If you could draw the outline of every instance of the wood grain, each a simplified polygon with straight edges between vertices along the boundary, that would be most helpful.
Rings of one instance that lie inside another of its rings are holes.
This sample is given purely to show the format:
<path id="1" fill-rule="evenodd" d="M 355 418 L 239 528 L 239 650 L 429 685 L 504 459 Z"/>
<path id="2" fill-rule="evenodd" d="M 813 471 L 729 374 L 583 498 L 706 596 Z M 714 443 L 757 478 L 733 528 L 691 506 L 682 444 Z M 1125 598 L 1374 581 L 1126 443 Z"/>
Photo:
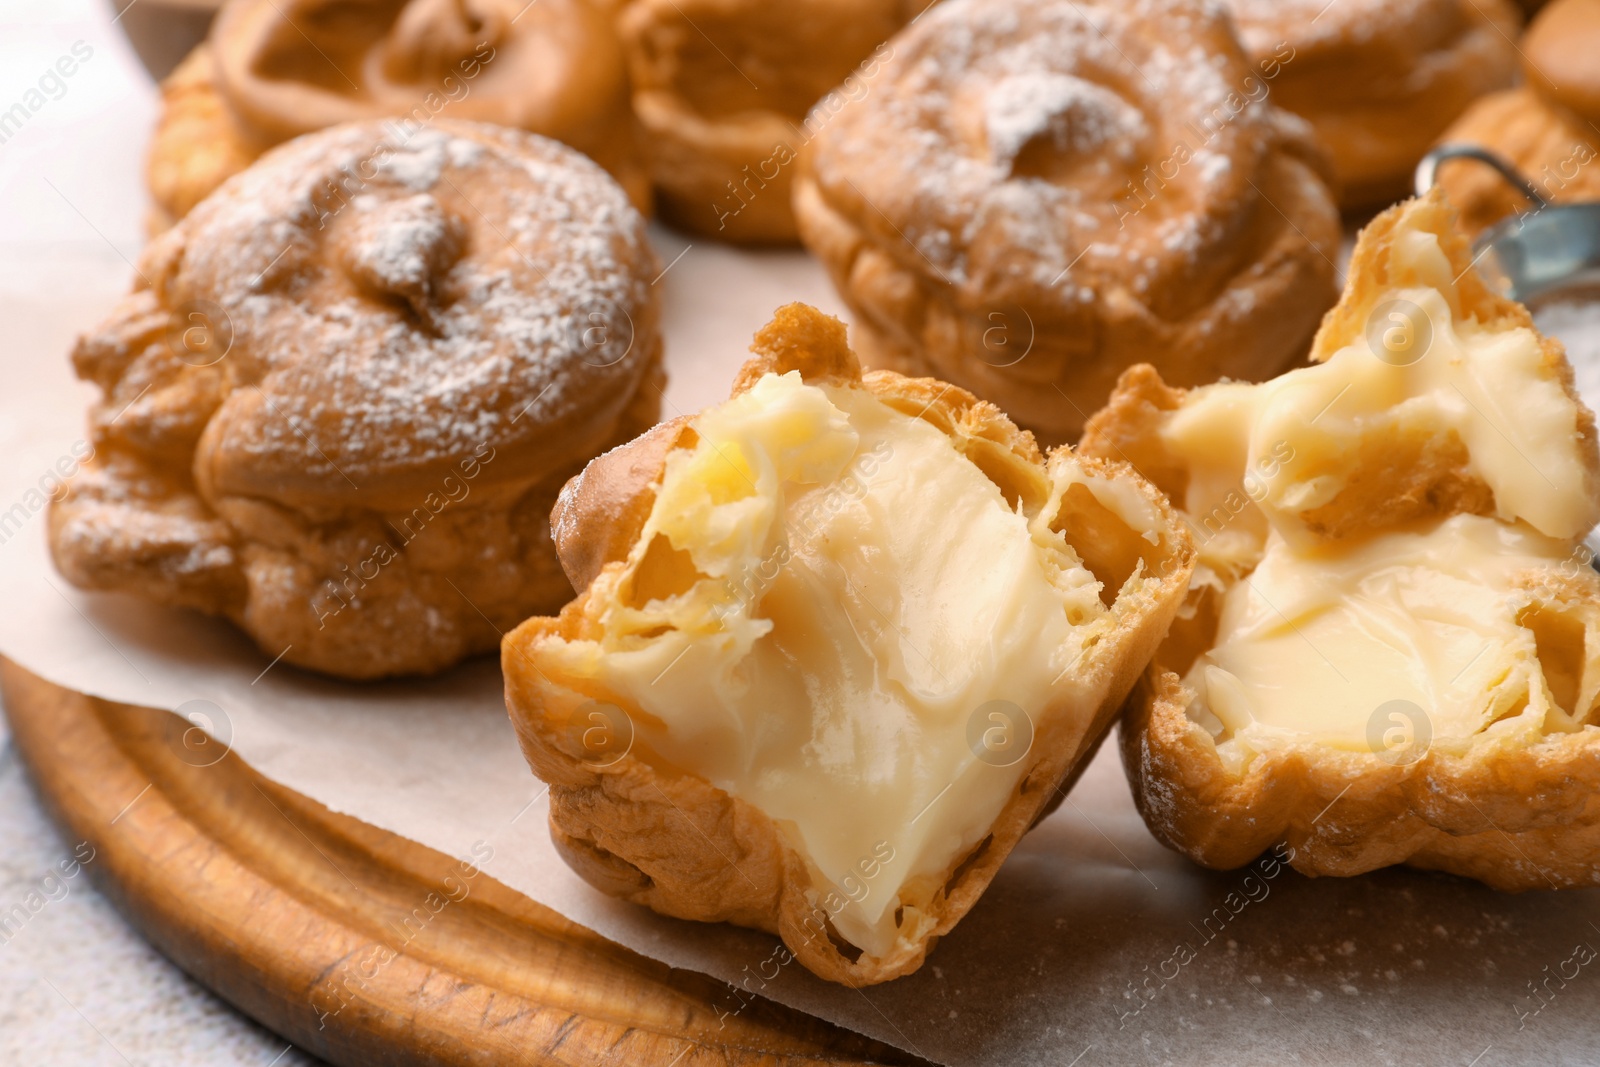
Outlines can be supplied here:
<path id="1" fill-rule="evenodd" d="M 48 683 L 0 658 L 0 689 L 19 752 L 45 805 L 68 840 L 90 842 L 98 854 L 88 870 L 129 921 L 172 961 L 227 1001 L 301 1048 L 337 1065 L 657 1064 L 675 1067 L 723 1067 L 920 1062 L 885 1046 L 757 997 L 733 1015 L 728 987 L 702 974 L 674 970 L 610 942 L 481 874 L 463 875 L 459 861 L 325 808 L 254 773 L 230 753 L 207 767 L 183 741 L 188 724 L 167 712 L 98 700 Z"/>

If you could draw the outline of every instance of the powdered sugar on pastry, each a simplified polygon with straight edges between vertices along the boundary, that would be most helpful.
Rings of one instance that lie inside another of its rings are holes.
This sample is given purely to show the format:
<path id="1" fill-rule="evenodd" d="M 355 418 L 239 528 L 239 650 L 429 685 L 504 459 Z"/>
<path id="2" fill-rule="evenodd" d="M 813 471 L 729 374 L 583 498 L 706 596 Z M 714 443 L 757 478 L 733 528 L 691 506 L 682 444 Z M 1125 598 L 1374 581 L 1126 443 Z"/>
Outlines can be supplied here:
<path id="1" fill-rule="evenodd" d="M 911 154 L 892 173 L 913 178 L 907 193 L 896 195 L 887 176 L 861 192 L 892 216 L 902 198 L 907 215 L 925 211 L 952 240 L 930 226 L 906 231 L 918 249 L 958 285 L 986 272 L 990 264 L 973 261 L 989 227 L 1022 230 L 1041 241 L 1007 264 L 1014 272 L 1025 262 L 1035 283 L 1048 286 L 1091 241 L 1117 228 L 1131 180 L 1138 178 L 1141 165 L 1164 158 L 1181 139 L 1196 143 L 1184 171 L 1199 181 L 1193 197 L 1227 196 L 1256 159 L 1235 171 L 1231 156 L 1259 157 L 1260 147 L 1241 132 L 1261 124 L 1263 111 L 1253 102 L 1208 137 L 1197 137 L 1183 128 L 1238 109 L 1238 90 L 1218 56 L 1186 43 L 1188 15 L 1179 10 L 1162 20 L 1171 34 L 1102 33 L 1105 5 L 1052 5 L 1029 10 L 1026 33 L 1017 33 L 1019 13 L 1004 4 L 960 1 L 931 10 L 907 38 L 884 86 L 871 102 L 879 123 L 916 131 L 907 144 Z M 1014 163 L 1030 141 L 1045 137 L 1062 157 L 1046 162 L 1051 174 L 1018 173 Z M 1139 275 L 1146 266 L 1134 247 L 1114 248 L 1109 242 L 1088 255 L 1121 259 Z M 842 136 L 830 139 L 820 155 L 841 154 L 837 164 L 853 172 L 854 159 Z M 1136 5 L 1122 18 L 1151 13 L 1150 4 Z M 969 129 L 972 108 L 982 115 L 982 130 Z M 863 106 L 840 118 L 844 124 L 868 112 Z M 1048 179 L 1070 171 L 1071 181 Z"/>
<path id="2" fill-rule="evenodd" d="M 1252 51 L 1271 48 L 1291 36 L 1299 47 L 1323 45 L 1347 36 L 1360 40 L 1369 40 L 1402 26 L 1419 14 L 1425 22 L 1430 13 L 1435 21 L 1455 7 L 1458 0 L 1341 0 L 1331 4 L 1326 0 L 1226 0 L 1239 23 L 1241 36 Z"/>
<path id="3" fill-rule="evenodd" d="M 52 546 L 63 573 L 83 587 L 125 591 L 234 618 L 273 656 L 351 678 L 434 671 L 495 644 L 501 631 L 571 593 L 554 555 L 546 517 L 562 482 L 592 456 L 655 422 L 661 385 L 657 264 L 627 195 L 594 164 L 554 141 L 500 127 L 442 122 L 425 129 L 375 123 L 337 127 L 285 144 L 233 178 L 148 249 L 139 267 L 145 284 L 77 345 L 73 361 L 105 394 L 91 413 L 97 454 L 52 513 Z"/>
<path id="4" fill-rule="evenodd" d="M 1028 72 L 1005 78 L 994 87 L 986 102 L 986 132 L 991 155 L 997 164 L 1009 166 L 1023 147 L 1036 138 L 1048 136 L 1058 149 L 1084 155 L 1102 149 L 1121 158 L 1131 157 L 1135 145 L 1148 134 L 1146 123 L 1138 111 L 1112 91 L 1074 75 L 1045 72 Z"/>
<path id="5" fill-rule="evenodd" d="M 994 400 L 1049 441 L 1070 437 L 1106 396 L 1119 369 L 1140 359 L 1171 359 L 1186 380 L 1257 376 L 1277 370 L 1299 353 L 1331 299 L 1338 221 L 1306 126 L 1272 106 L 1261 78 L 1246 60 L 1223 8 L 1198 1 L 1053 3 L 1046 0 L 946 0 L 902 33 L 867 97 L 827 117 L 802 161 L 795 203 L 805 243 L 823 259 L 857 316 L 868 361 L 951 380 Z M 1243 301 L 1229 297 L 1238 287 L 1254 292 Z"/>
<path id="6" fill-rule="evenodd" d="M 551 142 L 507 131 L 445 125 L 404 140 L 370 126 L 342 128 L 281 148 L 192 213 L 183 245 L 156 256 L 162 272 L 151 274 L 169 305 L 202 301 L 223 309 L 231 326 L 236 390 L 220 412 L 213 440 L 224 465 L 280 460 L 299 472 L 297 488 L 343 493 L 396 467 L 423 468 L 491 440 L 509 447 L 529 446 L 541 425 L 577 420 L 630 394 L 649 353 L 629 349 L 631 309 L 645 303 L 647 282 L 629 267 L 647 255 L 643 234 L 624 225 L 635 216 L 622 193 L 595 166 Z"/>

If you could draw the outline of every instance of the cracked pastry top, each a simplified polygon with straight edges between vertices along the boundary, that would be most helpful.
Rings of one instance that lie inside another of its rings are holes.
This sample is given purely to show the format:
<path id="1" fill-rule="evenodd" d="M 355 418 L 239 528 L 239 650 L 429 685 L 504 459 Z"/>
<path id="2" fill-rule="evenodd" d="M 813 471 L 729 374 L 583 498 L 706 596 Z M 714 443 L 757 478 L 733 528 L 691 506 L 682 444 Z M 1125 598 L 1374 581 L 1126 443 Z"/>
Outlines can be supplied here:
<path id="1" fill-rule="evenodd" d="M 632 118 L 623 50 L 606 12 L 587 0 L 234 0 L 218 13 L 208 37 L 162 84 L 162 113 L 150 149 L 146 170 L 154 206 L 150 229 L 157 232 L 173 224 L 233 174 L 278 143 L 340 123 L 388 119 L 399 130 L 415 130 L 442 119 L 482 122 L 522 129 L 559 140 L 590 156 L 613 175 L 641 210 L 649 210 L 649 188 Z"/>
<path id="2" fill-rule="evenodd" d="M 1171 495 L 1186 516 L 1200 553 L 1187 603 L 1130 703 L 1122 734 L 1124 762 L 1141 812 L 1157 837 L 1210 867 L 1239 867 L 1281 840 L 1295 848 L 1294 866 L 1310 874 L 1349 875 L 1396 863 L 1452 871 L 1510 890 L 1600 883 L 1600 584 L 1582 540 L 1600 519 L 1595 419 L 1575 396 L 1561 344 L 1538 334 L 1526 310 L 1487 289 L 1440 193 L 1379 215 L 1358 240 L 1345 296 L 1319 332 L 1311 366 L 1259 385 L 1227 383 L 1187 391 L 1171 389 L 1148 367 L 1133 368 L 1085 434 L 1085 453 L 1128 459 Z"/>
<path id="3" fill-rule="evenodd" d="M 531 767 L 550 785 L 552 837 L 575 870 L 602 890 L 675 916 L 775 931 L 808 970 L 852 986 L 906 975 L 973 904 L 1024 832 L 1055 804 L 1105 734 L 1120 702 L 1177 609 L 1192 561 L 1190 541 L 1163 498 L 1124 465 L 1056 451 L 1048 458 L 995 407 L 936 380 L 861 371 L 840 323 L 804 305 L 789 305 L 759 333 L 727 403 L 672 422 L 597 460 L 566 488 L 553 518 L 559 550 L 580 596 L 556 618 L 533 618 L 507 637 L 503 653 L 509 707 Z"/>
<path id="4" fill-rule="evenodd" d="M 50 510 L 50 542 L 57 567 L 81 588 L 124 592 L 233 619 L 272 657 L 350 679 L 433 672 L 497 645 L 500 634 L 535 610 L 553 610 L 569 596 L 546 520 L 561 484 L 590 458 L 655 423 L 662 377 L 656 263 L 640 216 L 601 168 L 554 141 L 502 127 L 443 121 L 403 138 L 379 122 L 334 127 L 272 150 L 146 248 L 135 289 L 72 352 L 75 370 L 102 393 L 89 414 L 95 456 Z"/>
<path id="5" fill-rule="evenodd" d="M 871 365 L 946 379 L 998 405 L 1048 443 L 1074 439 L 1129 365 L 1149 361 L 1179 385 L 1204 384 L 1226 376 L 1259 380 L 1301 359 L 1320 317 L 1337 297 L 1333 271 L 1341 230 L 1324 163 L 1305 122 L 1244 91 L 1254 76 L 1225 11 L 1214 4 L 1176 0 L 1058 3 L 1049 0 L 949 0 L 932 8 L 892 41 L 893 53 L 863 99 L 821 122 L 799 163 L 794 204 L 803 242 L 823 263 L 858 324 L 857 343 Z"/>

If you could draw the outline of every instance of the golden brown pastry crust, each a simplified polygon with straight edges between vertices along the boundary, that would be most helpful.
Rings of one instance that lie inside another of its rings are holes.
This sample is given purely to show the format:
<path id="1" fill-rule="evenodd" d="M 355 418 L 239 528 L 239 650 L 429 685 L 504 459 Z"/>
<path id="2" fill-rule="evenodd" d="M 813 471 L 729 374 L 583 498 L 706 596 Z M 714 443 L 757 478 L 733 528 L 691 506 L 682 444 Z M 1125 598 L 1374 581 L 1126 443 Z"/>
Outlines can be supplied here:
<path id="1" fill-rule="evenodd" d="M 932 0 L 794 0 L 781 4 L 756 0 L 616 0 L 634 87 L 634 106 L 647 138 L 652 176 L 663 216 L 687 230 L 747 245 L 792 243 L 799 238 L 790 204 L 795 159 L 808 137 L 807 112 L 835 88 L 853 95 L 876 76 L 884 42 Z"/>
<path id="2" fill-rule="evenodd" d="M 1292 867 L 1312 876 L 1349 876 L 1400 863 L 1472 877 L 1503 891 L 1576 887 L 1600 884 L 1600 747 L 1591 731 L 1522 737 L 1506 736 L 1454 756 L 1435 747 L 1414 764 L 1394 765 L 1365 752 L 1344 752 L 1307 743 L 1258 756 L 1242 779 L 1221 767 L 1209 734 L 1186 713 L 1192 695 L 1173 672 L 1151 667 L 1130 698 L 1119 736 L 1123 761 L 1141 814 L 1157 838 L 1209 868 L 1230 869 L 1245 866 L 1273 845 L 1285 841 L 1293 850 Z M 1579 575 L 1552 598 L 1580 618 L 1588 642 L 1600 638 L 1600 581 L 1593 573 Z"/>
<path id="3" fill-rule="evenodd" d="M 161 107 L 146 163 L 147 180 L 153 204 L 148 226 L 153 235 L 169 228 L 232 175 L 244 170 L 259 154 L 259 149 L 244 140 L 214 85 L 214 64 L 209 49 L 202 43 L 160 84 Z"/>
<path id="4" fill-rule="evenodd" d="M 1551 102 L 1574 113 L 1591 119 L 1600 114 L 1600 77 L 1594 62 L 1594 43 L 1600 36 L 1600 6 L 1592 0 L 1559 0 L 1541 13 L 1530 27 L 1521 44 L 1524 77 Z"/>
<path id="5" fill-rule="evenodd" d="M 1321 314 L 1333 303 L 1339 220 L 1319 157 L 1301 120 L 1239 94 L 1252 75 L 1224 13 L 1200 4 L 1057 4 L 1041 0 L 968 0 L 935 7 L 893 42 L 895 53 L 861 105 L 847 106 L 822 127 L 802 157 L 794 198 L 803 240 L 826 267 L 858 321 L 858 345 L 869 363 L 905 372 L 936 375 L 997 403 L 1048 443 L 1074 438 L 1129 364 L 1151 361 L 1176 384 L 1269 377 L 1302 356 Z"/>
<path id="6" fill-rule="evenodd" d="M 80 339 L 72 356 L 78 373 L 103 391 L 90 416 L 96 456 L 51 510 L 51 547 L 61 572 L 81 587 L 121 591 L 234 619 L 268 654 L 350 679 L 432 672 L 495 646 L 501 632 L 534 611 L 553 609 L 570 595 L 549 537 L 547 514 L 564 480 L 595 454 L 655 422 L 662 379 L 655 261 L 640 217 L 603 170 L 554 141 L 502 127 L 442 121 L 403 140 L 378 123 L 335 127 L 274 149 L 149 246 L 140 262 L 141 282 L 104 323 Z"/>
<path id="7" fill-rule="evenodd" d="M 590 155 L 622 184 L 639 210 L 649 211 L 649 188 L 630 104 L 625 59 L 608 15 L 587 0 L 545 0 L 529 5 L 509 0 L 411 0 L 398 4 L 336 4 L 326 0 L 239 0 L 224 7 L 203 44 L 162 84 L 163 109 L 146 167 L 154 200 L 151 232 L 160 232 L 265 150 L 296 136 L 345 122 L 389 118 L 410 127 L 430 125 L 438 117 L 511 126 L 551 137 Z"/>
<path id="8" fill-rule="evenodd" d="M 574 869 L 598 888 L 669 915 L 705 921 L 726 921 L 777 933 L 804 966 L 826 979 L 857 987 L 914 972 L 937 940 L 970 909 L 1022 835 L 1060 799 L 1057 790 L 1099 746 L 1124 694 L 1169 624 L 1193 563 L 1193 547 L 1162 496 L 1119 463 L 1079 460 L 1060 449 L 1050 463 L 1082 463 L 1089 475 L 1120 479 L 1156 508 L 1164 526 L 1159 549 L 1134 536 L 1148 557 L 1149 576 L 1126 587 L 1113 606 L 1119 623 L 1076 670 L 1081 705 L 1062 700 L 1039 715 L 1030 765 L 984 842 L 954 862 L 926 908 L 927 922 L 886 959 L 851 955 L 806 893 L 812 886 L 806 864 L 764 812 L 692 775 L 673 772 L 636 751 L 605 767 L 588 763 L 568 718 L 584 697 L 538 665 L 539 647 L 546 639 L 596 636 L 602 626 L 589 580 L 619 568 L 648 517 L 667 451 L 694 439 L 690 422 L 675 419 L 628 447 L 599 458 L 565 489 L 553 521 L 564 561 L 581 593 L 557 618 L 532 618 L 507 637 L 503 649 L 508 705 L 529 764 L 550 786 L 552 837 Z M 933 423 L 986 468 L 1030 468 L 1036 480 L 1046 462 L 1030 437 L 992 406 L 944 383 L 883 372 L 862 374 L 839 323 L 803 305 L 790 305 L 759 333 L 733 390 L 737 396 L 765 374 L 798 370 L 807 381 L 860 386 L 893 407 Z M 1093 529 L 1089 508 L 1071 518 L 1067 536 L 1092 562 L 1101 552 L 1116 552 L 1117 538 Z"/>
<path id="9" fill-rule="evenodd" d="M 1307 119 L 1331 157 L 1343 207 L 1356 209 L 1387 204 L 1410 193 L 1414 168 L 1440 133 L 1480 95 L 1511 86 L 1517 73 L 1516 39 L 1522 19 L 1508 0 L 1339 0 L 1229 0 L 1247 49 L 1263 74 L 1275 73 L 1268 86 L 1277 104 Z"/>
<path id="10" fill-rule="evenodd" d="M 1417 282 L 1391 274 L 1392 250 L 1403 223 L 1409 221 L 1434 236 L 1457 273 L 1453 279 L 1461 316 L 1475 319 L 1492 329 L 1535 328 L 1528 308 L 1490 288 L 1476 269 L 1468 269 L 1474 262 L 1473 252 L 1458 223 L 1458 216 L 1447 196 L 1435 191 L 1378 215 L 1362 230 L 1354 248 L 1344 296 L 1325 316 L 1311 350 L 1311 361 L 1320 362 L 1361 338 L 1372 309 L 1383 299 L 1384 290 Z M 1568 394 L 1576 399 L 1572 371 L 1561 342 L 1553 337 L 1540 337 L 1545 369 L 1560 375 Z M 1579 403 L 1585 437 L 1593 438 L 1594 416 Z"/>
<path id="11" fill-rule="evenodd" d="M 1292 866 L 1309 875 L 1351 875 L 1398 863 L 1466 875 L 1506 891 L 1600 884 L 1600 801 L 1600 735 L 1594 728 L 1547 735 L 1534 725 L 1475 739 L 1456 752 L 1437 744 L 1413 763 L 1396 763 L 1373 753 L 1342 751 L 1307 740 L 1258 755 L 1241 777 L 1224 767 L 1210 733 L 1186 713 L 1194 695 L 1170 667 L 1191 662 L 1214 638 L 1214 615 L 1178 623 L 1130 698 L 1120 730 L 1121 755 L 1138 807 L 1155 837 L 1206 866 L 1222 870 L 1242 866 L 1279 841 L 1293 846 Z M 1461 315 L 1498 328 L 1533 327 L 1526 308 L 1491 291 L 1471 268 L 1472 255 L 1441 195 L 1437 193 L 1381 214 L 1361 235 L 1352 259 L 1345 297 L 1324 321 L 1311 357 L 1321 361 L 1358 339 L 1371 309 L 1401 280 L 1389 277 L 1389 249 L 1406 215 L 1438 237 L 1458 280 Z M 1325 509 L 1323 537 L 1355 536 L 1409 521 L 1494 509 L 1489 487 L 1467 468 L 1464 451 L 1453 465 L 1443 450 L 1414 465 L 1406 461 L 1408 442 L 1394 442 L 1394 460 L 1379 481 L 1354 485 Z M 1187 474 L 1160 443 L 1157 430 L 1182 401 L 1184 391 L 1169 389 L 1150 367 L 1135 367 L 1124 376 L 1110 404 L 1090 421 L 1080 451 L 1130 461 L 1165 492 L 1182 497 Z M 1581 636 L 1578 652 L 1600 640 L 1600 578 L 1577 557 L 1571 567 L 1528 574 L 1522 584 L 1532 613 L 1546 611 L 1566 617 Z M 1560 342 L 1544 338 L 1542 371 L 1558 378 L 1579 409 L 1578 429 L 1587 469 L 1582 493 L 1600 496 L 1600 458 L 1594 417 L 1578 400 Z M 1191 608 L 1212 592 L 1195 588 L 1190 595 Z"/>
<path id="12" fill-rule="evenodd" d="M 1529 28 L 1521 46 L 1525 84 L 1484 97 L 1467 110 L 1440 138 L 1440 142 L 1482 145 L 1514 164 L 1548 201 L 1567 202 L 1600 200 L 1600 169 L 1592 165 L 1600 152 L 1600 134 L 1594 123 L 1600 116 L 1600 79 L 1595 78 L 1593 56 L 1600 43 L 1600 5 L 1589 0 L 1561 0 L 1542 11 Z M 1444 164 L 1437 179 L 1461 214 L 1463 228 L 1473 235 L 1506 217 L 1531 209 L 1529 202 L 1489 168 L 1466 160 Z"/>

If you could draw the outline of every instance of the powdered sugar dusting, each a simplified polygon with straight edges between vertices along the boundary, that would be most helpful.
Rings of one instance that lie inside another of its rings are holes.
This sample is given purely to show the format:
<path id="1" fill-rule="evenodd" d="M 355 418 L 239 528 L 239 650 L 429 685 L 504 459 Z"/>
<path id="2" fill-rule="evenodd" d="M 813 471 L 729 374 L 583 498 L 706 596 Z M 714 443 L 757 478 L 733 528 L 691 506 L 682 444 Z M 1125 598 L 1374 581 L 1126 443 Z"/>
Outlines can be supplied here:
<path id="1" fill-rule="evenodd" d="M 382 201 L 367 196 L 354 203 L 357 225 L 367 224 L 352 243 L 350 256 L 354 265 L 378 286 L 397 293 L 420 290 L 425 287 L 441 251 L 451 242 L 450 226 L 437 200 L 427 193 L 396 201 Z"/>
<path id="2" fill-rule="evenodd" d="M 1200 263 L 1228 258 L 1219 250 L 1238 233 L 1234 213 L 1248 211 L 1254 196 L 1249 185 L 1284 130 L 1264 100 L 1247 95 L 1253 73 L 1233 35 L 1226 11 L 1216 4 L 1163 0 L 1083 0 L 1069 5 L 1041 0 L 945 0 L 903 33 L 870 100 L 842 111 L 815 142 L 815 171 L 832 200 L 871 203 L 865 224 L 875 229 L 880 212 L 915 249 L 912 265 L 981 300 L 999 288 L 1045 289 L 1074 302 L 1082 285 L 1068 284 L 1073 272 L 1131 292 L 1148 292 L 1173 274 L 1191 276 Z"/>
<path id="3" fill-rule="evenodd" d="M 475 452 L 510 449 L 544 467 L 584 456 L 595 413 L 618 411 L 655 357 L 656 295 L 648 283 L 658 270 L 639 216 L 610 177 L 578 153 L 532 134 L 469 123 L 443 122 L 412 132 L 377 123 L 339 127 L 286 144 L 231 181 L 150 250 L 148 267 L 168 308 L 199 299 L 222 309 L 231 322 L 234 346 L 222 366 L 233 390 L 219 412 L 218 456 L 223 470 L 257 471 L 276 482 L 343 491 L 393 478 L 406 480 Z"/>
<path id="4" fill-rule="evenodd" d="M 457 140 L 441 135 L 436 131 L 426 131 L 423 136 L 416 138 L 395 150 L 378 164 L 377 169 L 379 175 L 397 182 L 414 191 L 428 191 L 438 184 L 445 165 L 450 159 L 449 146 Z"/>
<path id="5" fill-rule="evenodd" d="M 1102 148 L 1128 159 L 1137 143 L 1147 135 L 1146 123 L 1138 111 L 1114 92 L 1078 76 L 1047 71 L 1027 71 L 1003 79 L 991 90 L 986 101 L 986 127 L 991 155 L 998 164 L 1009 165 L 1028 142 L 1047 135 L 1059 150 L 1085 154 Z"/>

